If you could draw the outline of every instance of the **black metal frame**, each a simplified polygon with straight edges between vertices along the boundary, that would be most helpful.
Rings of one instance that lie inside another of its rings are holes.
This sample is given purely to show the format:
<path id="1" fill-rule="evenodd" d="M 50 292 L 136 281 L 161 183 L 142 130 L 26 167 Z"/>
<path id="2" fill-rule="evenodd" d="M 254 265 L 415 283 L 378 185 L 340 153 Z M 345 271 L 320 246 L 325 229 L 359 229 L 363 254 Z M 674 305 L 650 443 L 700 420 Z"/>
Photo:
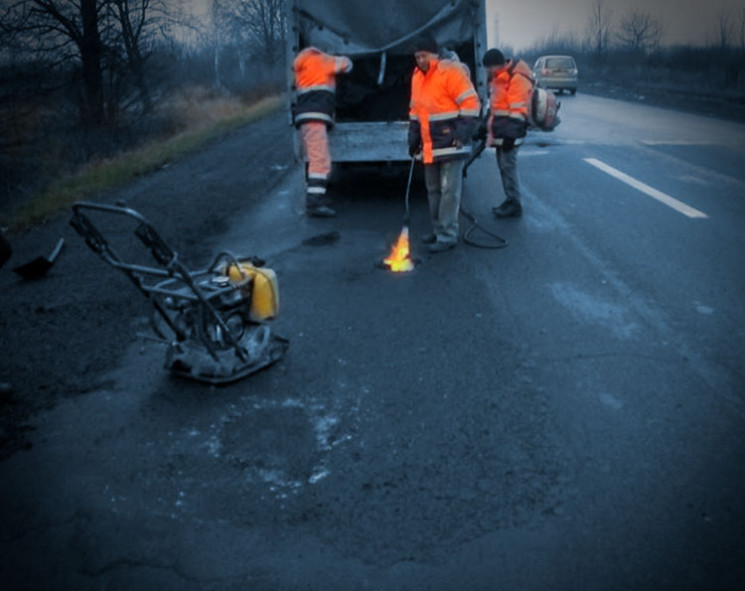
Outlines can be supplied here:
<path id="1" fill-rule="evenodd" d="M 233 263 L 240 269 L 240 262 L 249 260 L 254 263 L 264 263 L 255 257 L 239 258 L 227 251 L 220 252 L 206 270 L 192 271 L 180 260 L 178 255 L 160 236 L 147 219 L 135 210 L 122 206 L 116 206 L 87 202 L 77 202 L 72 206 L 73 214 L 70 224 L 85 240 L 88 246 L 109 264 L 123 272 L 149 301 L 175 335 L 177 341 L 184 341 L 187 337 L 181 328 L 175 324 L 161 302 L 161 298 L 172 298 L 173 302 L 183 301 L 199 304 L 200 313 L 220 327 L 224 339 L 243 363 L 248 361 L 247 352 L 232 335 L 223 318 L 212 303 L 243 288 L 228 280 L 221 285 L 210 280 Z M 85 210 L 95 211 L 132 218 L 139 223 L 134 233 L 150 251 L 159 267 L 150 267 L 127 263 L 118 255 L 104 236 L 85 214 Z M 218 355 L 213 342 L 200 329 L 199 338 L 206 351 L 217 361 Z"/>

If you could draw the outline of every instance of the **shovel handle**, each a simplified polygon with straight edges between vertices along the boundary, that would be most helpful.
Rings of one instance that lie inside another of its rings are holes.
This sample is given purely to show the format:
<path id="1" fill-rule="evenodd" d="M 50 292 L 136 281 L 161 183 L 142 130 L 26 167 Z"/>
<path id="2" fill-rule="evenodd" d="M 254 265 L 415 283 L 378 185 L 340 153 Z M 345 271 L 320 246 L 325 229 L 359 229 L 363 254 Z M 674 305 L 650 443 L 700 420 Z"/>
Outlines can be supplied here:
<path id="1" fill-rule="evenodd" d="M 61 250 L 64 245 L 64 238 L 60 238 L 55 248 L 48 259 L 50 263 L 53 263 L 59 254 Z"/>

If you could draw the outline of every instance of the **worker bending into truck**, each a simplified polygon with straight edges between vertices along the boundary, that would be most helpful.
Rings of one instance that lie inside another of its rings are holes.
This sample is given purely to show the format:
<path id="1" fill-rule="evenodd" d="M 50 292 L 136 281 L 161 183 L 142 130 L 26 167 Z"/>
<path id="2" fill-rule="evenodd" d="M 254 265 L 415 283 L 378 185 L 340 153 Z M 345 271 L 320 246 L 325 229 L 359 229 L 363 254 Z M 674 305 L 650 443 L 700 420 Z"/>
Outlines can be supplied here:
<path id="1" fill-rule="evenodd" d="M 294 115 L 294 122 L 299 131 L 307 162 L 306 177 L 306 212 L 309 216 L 320 217 L 333 217 L 337 213 L 330 207 L 327 197 L 327 189 L 331 168 L 331 157 L 329 149 L 327 132 L 334 124 L 335 105 L 336 75 L 352 71 L 352 61 L 347 57 L 329 55 L 314 47 L 309 47 L 302 50 L 296 57 L 293 65 L 296 89 L 296 103 Z"/>
<path id="2" fill-rule="evenodd" d="M 424 34 L 416 40 L 415 49 L 416 68 L 412 77 L 409 134 L 409 152 L 412 158 L 421 156 L 425 169 L 425 177 L 432 227 L 432 233 L 424 237 L 424 242 L 428 244 L 430 252 L 437 253 L 456 247 L 458 238 L 458 219 L 462 189 L 462 174 L 464 162 L 471 150 L 470 145 L 480 112 L 480 101 L 466 70 L 461 63 L 439 58 L 437 42 L 431 34 Z"/>
<path id="3" fill-rule="evenodd" d="M 528 112 L 533 86 L 531 69 L 523 60 L 506 59 L 499 49 L 489 49 L 484 56 L 482 62 L 487 71 L 487 76 L 490 81 L 490 112 L 486 129 L 489 145 L 496 146 L 496 156 L 505 195 L 504 202 L 492 210 L 497 217 L 520 217 L 522 213 L 521 195 L 517 167 L 517 158 L 518 150 L 526 135 L 528 126 Z"/>

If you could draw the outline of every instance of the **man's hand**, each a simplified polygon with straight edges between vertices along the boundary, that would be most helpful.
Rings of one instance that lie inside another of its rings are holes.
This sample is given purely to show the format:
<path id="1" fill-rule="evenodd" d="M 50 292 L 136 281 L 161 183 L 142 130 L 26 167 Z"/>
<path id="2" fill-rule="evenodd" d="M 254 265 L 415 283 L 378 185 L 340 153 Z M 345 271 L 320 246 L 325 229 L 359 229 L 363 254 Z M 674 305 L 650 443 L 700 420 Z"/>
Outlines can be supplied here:
<path id="1" fill-rule="evenodd" d="M 419 146 L 411 145 L 409 145 L 409 156 L 413 158 L 417 156 L 421 150 Z"/>

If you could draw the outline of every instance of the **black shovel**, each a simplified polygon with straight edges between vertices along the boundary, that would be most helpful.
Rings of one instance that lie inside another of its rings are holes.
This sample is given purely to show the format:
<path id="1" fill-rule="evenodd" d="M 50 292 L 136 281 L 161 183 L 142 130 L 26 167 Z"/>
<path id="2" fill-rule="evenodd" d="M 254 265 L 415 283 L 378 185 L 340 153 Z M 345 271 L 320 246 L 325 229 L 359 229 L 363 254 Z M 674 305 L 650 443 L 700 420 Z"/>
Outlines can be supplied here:
<path id="1" fill-rule="evenodd" d="M 61 250 L 64 244 L 64 239 L 60 238 L 54 250 L 48 258 L 40 256 L 27 263 L 14 268 L 13 271 L 24 279 L 31 280 L 42 278 L 49 270 L 53 265 Z"/>

